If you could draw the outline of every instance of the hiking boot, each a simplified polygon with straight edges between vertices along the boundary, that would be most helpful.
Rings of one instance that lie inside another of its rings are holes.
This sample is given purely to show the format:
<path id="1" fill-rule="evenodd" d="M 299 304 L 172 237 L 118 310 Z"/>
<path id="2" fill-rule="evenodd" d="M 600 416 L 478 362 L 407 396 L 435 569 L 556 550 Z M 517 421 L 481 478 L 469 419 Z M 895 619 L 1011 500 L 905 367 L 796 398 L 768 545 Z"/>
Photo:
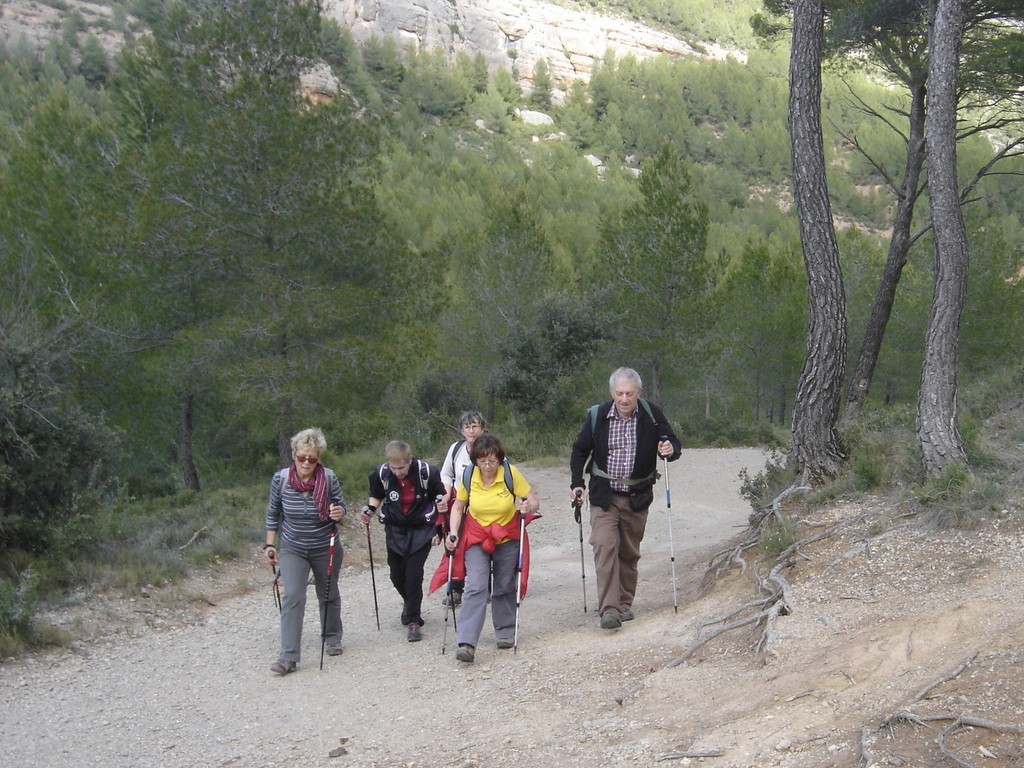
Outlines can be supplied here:
<path id="1" fill-rule="evenodd" d="M 340 656 L 343 652 L 342 646 L 340 642 L 337 643 L 326 645 L 326 654 L 329 656 Z"/>
<path id="2" fill-rule="evenodd" d="M 621 621 L 618 615 L 613 611 L 607 611 L 601 615 L 600 624 L 601 628 L 609 630 L 621 627 Z"/>
<path id="3" fill-rule="evenodd" d="M 514 639 L 510 638 L 498 638 L 497 643 L 497 648 L 502 650 L 514 648 Z"/>
<path id="4" fill-rule="evenodd" d="M 409 623 L 407 638 L 408 642 L 417 642 L 422 640 L 421 625 L 414 623 Z"/>
<path id="5" fill-rule="evenodd" d="M 282 659 L 279 659 L 271 665 L 271 671 L 278 675 L 283 676 L 291 673 L 295 671 L 297 666 L 296 662 Z"/>
<path id="6" fill-rule="evenodd" d="M 631 621 L 636 617 L 630 607 L 620 611 L 620 618 L 621 622 Z"/>
<path id="7" fill-rule="evenodd" d="M 456 654 L 457 661 L 468 663 L 474 663 L 475 649 L 473 646 L 466 644 L 460 644 Z"/>

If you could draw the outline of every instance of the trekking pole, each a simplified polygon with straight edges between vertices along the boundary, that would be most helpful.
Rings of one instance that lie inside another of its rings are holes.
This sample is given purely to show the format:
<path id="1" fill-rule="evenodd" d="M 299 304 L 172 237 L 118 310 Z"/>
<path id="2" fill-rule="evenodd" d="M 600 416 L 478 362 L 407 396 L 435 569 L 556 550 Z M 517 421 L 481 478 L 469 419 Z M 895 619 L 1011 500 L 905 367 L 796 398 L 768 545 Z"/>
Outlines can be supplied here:
<path id="1" fill-rule="evenodd" d="M 323 670 L 325 646 L 326 644 L 326 627 L 328 606 L 330 601 L 331 579 L 333 572 L 333 566 L 335 545 L 337 534 L 337 529 L 335 525 L 332 529 L 328 550 L 327 573 L 327 578 L 326 591 L 324 596 L 322 616 L 322 638 L 320 660 L 320 670 Z"/>
<path id="2" fill-rule="evenodd" d="M 273 584 L 273 591 L 276 605 L 279 611 L 279 615 L 282 611 L 282 604 L 280 582 L 280 575 L 277 570 L 276 565 L 276 561 L 274 560 L 270 561 L 270 563 L 274 577 Z"/>
<path id="3" fill-rule="evenodd" d="M 575 519 L 579 526 L 579 536 L 581 559 L 581 569 L 583 592 L 583 608 L 585 614 L 587 612 L 586 591 L 585 561 L 583 537 L 582 515 L 581 513 L 582 503 L 582 495 L 577 495 L 573 501 L 574 515 Z"/>
<path id="4" fill-rule="evenodd" d="M 374 565 L 372 549 L 372 544 L 369 524 L 366 524 L 366 531 L 367 543 L 371 573 L 371 579 L 374 601 L 374 606 L 377 629 L 380 631 L 379 611 L 377 593 L 375 581 Z M 365 512 L 370 507 L 364 507 Z"/>
<path id="5" fill-rule="evenodd" d="M 521 602 L 523 559 L 524 548 L 525 528 L 526 521 L 525 516 L 520 510 L 520 530 L 519 549 L 516 573 L 516 601 L 515 628 L 513 644 L 513 652 L 517 654 L 519 627 L 519 619 Z"/>
<path id="6" fill-rule="evenodd" d="M 674 546 L 672 521 L 671 502 L 670 481 L 667 457 L 662 457 L 664 466 L 666 487 L 666 501 L 669 529 L 671 566 L 672 572 L 672 579 L 674 606 L 675 613 L 678 613 L 678 598 Z M 661 441 L 667 441 L 668 437 L 663 435 Z"/>
<path id="7" fill-rule="evenodd" d="M 446 651 L 449 611 L 450 611 L 454 628 L 457 633 L 457 622 L 454 601 L 450 599 L 445 611 L 445 617 L 442 648 L 441 653 L 443 656 Z M 448 558 L 448 574 L 446 591 L 450 596 L 453 566 L 453 553 L 446 551 L 446 555 Z"/>

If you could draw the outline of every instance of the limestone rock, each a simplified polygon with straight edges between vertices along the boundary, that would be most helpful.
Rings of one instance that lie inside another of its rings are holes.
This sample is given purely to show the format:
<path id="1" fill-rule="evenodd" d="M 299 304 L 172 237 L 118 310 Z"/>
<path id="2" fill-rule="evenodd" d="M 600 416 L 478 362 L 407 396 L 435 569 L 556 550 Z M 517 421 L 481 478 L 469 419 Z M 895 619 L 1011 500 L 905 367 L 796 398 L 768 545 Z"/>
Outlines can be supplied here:
<path id="1" fill-rule="evenodd" d="M 481 52 L 492 70 L 502 66 L 517 70 L 521 84 L 528 86 L 536 61 L 546 59 L 553 82 L 562 84 L 578 79 L 587 80 L 594 65 L 611 48 L 619 59 L 629 55 L 642 59 L 661 54 L 676 55 L 699 55 L 723 59 L 731 53 L 712 43 L 700 50 L 669 34 L 625 19 L 601 16 L 533 0 L 324 0 L 324 13 L 352 32 L 356 40 L 362 41 L 372 36 L 393 38 L 399 45 L 418 50 L 441 49 L 450 55 Z"/>

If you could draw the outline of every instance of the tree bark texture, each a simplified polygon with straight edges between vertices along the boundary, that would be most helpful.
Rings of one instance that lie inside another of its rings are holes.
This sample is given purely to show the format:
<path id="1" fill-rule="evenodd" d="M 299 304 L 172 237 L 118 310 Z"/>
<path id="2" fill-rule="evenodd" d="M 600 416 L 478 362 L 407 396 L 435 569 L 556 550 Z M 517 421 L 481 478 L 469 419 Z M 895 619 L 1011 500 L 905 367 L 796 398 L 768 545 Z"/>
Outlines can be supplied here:
<path id="1" fill-rule="evenodd" d="M 185 394 L 182 399 L 179 417 L 180 418 L 179 463 L 181 468 L 183 481 L 187 489 L 197 492 L 201 490 L 198 471 L 194 461 L 194 412 L 195 394 L 190 392 Z"/>
<path id="2" fill-rule="evenodd" d="M 836 428 L 842 392 L 847 348 L 847 322 L 843 281 L 827 186 L 821 123 L 821 68 L 824 10 L 821 0 L 796 0 L 793 5 L 793 27 L 790 69 L 789 126 L 793 167 L 794 195 L 799 223 L 803 256 L 808 280 L 808 334 L 803 367 L 798 382 L 792 422 L 792 457 L 797 473 L 803 484 L 810 484 L 835 475 L 846 457 Z"/>
<path id="3" fill-rule="evenodd" d="M 966 465 L 967 456 L 957 422 L 957 376 L 961 323 L 966 292 L 969 258 L 966 233 L 961 210 L 956 170 L 956 129 L 958 68 L 964 17 L 963 0 L 937 0 L 930 41 L 929 100 L 926 132 L 929 161 L 928 185 L 933 221 L 935 278 L 932 304 L 926 336 L 921 385 L 918 402 L 917 433 L 923 468 L 928 477 L 937 477 L 951 463 Z"/>
<path id="4" fill-rule="evenodd" d="M 887 326 L 891 316 L 897 288 L 912 243 L 911 228 L 921 175 L 925 160 L 925 104 L 926 84 L 922 82 L 911 86 L 911 102 L 903 182 L 898 193 L 897 204 L 886 261 L 867 325 L 865 329 L 857 360 L 847 388 L 844 424 L 855 421 L 869 392 Z"/>

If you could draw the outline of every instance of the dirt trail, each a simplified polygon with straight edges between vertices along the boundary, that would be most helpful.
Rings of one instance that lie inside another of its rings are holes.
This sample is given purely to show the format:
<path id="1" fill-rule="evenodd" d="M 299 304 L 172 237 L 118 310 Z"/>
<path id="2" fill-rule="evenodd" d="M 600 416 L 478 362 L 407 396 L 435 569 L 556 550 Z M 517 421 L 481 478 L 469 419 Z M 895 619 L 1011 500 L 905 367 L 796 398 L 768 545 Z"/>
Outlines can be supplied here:
<path id="1" fill-rule="evenodd" d="M 664 763 L 658 759 L 693 747 L 722 749 L 724 755 L 703 761 L 716 767 L 858 765 L 860 726 L 895 708 L 955 660 L 962 661 L 978 637 L 963 639 L 967 626 L 987 632 L 986 665 L 1018 664 L 1022 632 L 1017 613 L 994 608 L 1009 589 L 1022 589 L 1009 578 L 986 597 L 969 588 L 986 564 L 962 555 L 963 578 L 955 609 L 923 615 L 933 599 L 919 584 L 919 611 L 892 604 L 879 619 L 886 582 L 856 569 L 875 567 L 838 549 L 830 555 L 849 595 L 835 596 L 813 581 L 800 592 L 801 609 L 783 621 L 786 639 L 767 663 L 749 652 L 749 637 L 724 640 L 677 669 L 661 668 L 688 645 L 700 622 L 750 598 L 749 581 L 737 574 L 700 599 L 695 591 L 708 554 L 740 531 L 750 510 L 737 494 L 741 467 L 756 473 L 765 459 L 761 450 L 690 450 L 672 468 L 673 524 L 680 598 L 679 614 L 674 612 L 663 486 L 652 507 L 633 621 L 613 633 L 598 628 L 590 547 L 586 557 L 589 613 L 582 610 L 579 532 L 567 503 L 569 477 L 564 469 L 523 468 L 541 496 L 543 518 L 532 525 L 533 563 L 529 596 L 522 606 L 519 652 L 497 650 L 487 624 L 473 666 L 454 659 L 454 634 L 449 626 L 448 653 L 440 655 L 445 615 L 437 593 L 426 600 L 424 642 L 409 644 L 399 623 L 400 603 L 378 561 L 377 579 L 382 631 L 376 631 L 370 578 L 354 527 L 342 579 L 345 653 L 318 670 L 319 636 L 315 610 L 308 610 L 299 671 L 279 679 L 267 669 L 277 654 L 278 634 L 267 569 L 250 564 L 239 578 L 240 596 L 222 602 L 198 622 L 165 617 L 127 633 L 79 643 L 73 651 L 35 655 L 0 665 L 0 732 L 7 764 L 15 766 L 457 766 L 637 766 L 696 763 L 687 759 Z M 1013 567 L 1022 573 L 1020 531 L 994 531 Z M 993 690 L 988 717 L 1021 721 L 1021 712 Z M 1022 756 L 1014 736 L 988 746 Z M 620 706 L 614 697 L 639 683 L 639 691 Z M 927 572 L 904 574 L 924 586 Z M 329 754 L 343 744 L 346 754 L 332 759 Z M 987 767 L 1023 764 L 988 760 Z M 383 560 L 382 537 L 373 554 Z"/>

